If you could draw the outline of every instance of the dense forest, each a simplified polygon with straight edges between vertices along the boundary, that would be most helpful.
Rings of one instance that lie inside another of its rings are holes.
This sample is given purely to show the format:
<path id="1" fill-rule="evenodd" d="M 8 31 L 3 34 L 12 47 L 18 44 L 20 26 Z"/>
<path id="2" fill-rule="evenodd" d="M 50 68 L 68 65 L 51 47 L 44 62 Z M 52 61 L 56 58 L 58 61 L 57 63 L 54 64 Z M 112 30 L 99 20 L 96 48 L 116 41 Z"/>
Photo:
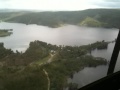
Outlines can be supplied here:
<path id="1" fill-rule="evenodd" d="M 1 12 L 0 15 L 0 20 L 2 21 L 11 22 L 15 22 L 29 24 L 34 24 L 43 25 L 51 27 L 58 27 L 65 24 L 70 24 L 83 26 L 98 27 L 115 28 L 119 28 L 120 18 L 120 10 L 118 9 L 87 9 L 89 10 L 77 11 L 65 11 L 53 12 L 47 11 L 49 12 L 22 12 L 24 11 L 18 12 Z"/>
<path id="2" fill-rule="evenodd" d="M 59 46 L 53 45 L 40 41 L 35 41 L 30 43 L 28 49 L 24 52 L 20 52 L 18 51 L 14 52 L 10 49 L 7 49 L 5 48 L 3 43 L 0 43 L 0 90 L 49 90 L 63 90 L 63 88 L 68 87 L 74 88 L 70 90 L 75 90 L 76 87 L 77 89 L 77 85 L 67 83 L 67 78 L 70 77 L 76 72 L 81 70 L 85 67 L 95 67 L 99 65 L 105 65 L 108 63 L 107 62 L 104 58 L 96 57 L 91 56 L 93 55 L 88 55 L 86 54 L 91 52 L 91 50 L 98 49 L 107 49 L 108 44 L 109 43 L 104 41 L 98 42 L 96 42 L 92 44 L 81 46 Z"/>

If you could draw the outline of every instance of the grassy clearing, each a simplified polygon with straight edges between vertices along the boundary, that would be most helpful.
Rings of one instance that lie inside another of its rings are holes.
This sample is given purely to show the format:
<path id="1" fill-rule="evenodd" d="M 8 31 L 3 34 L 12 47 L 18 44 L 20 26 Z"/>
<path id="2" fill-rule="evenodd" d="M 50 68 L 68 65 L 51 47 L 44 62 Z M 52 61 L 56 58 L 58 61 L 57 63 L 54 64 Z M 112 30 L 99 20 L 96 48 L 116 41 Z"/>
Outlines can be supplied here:
<path id="1" fill-rule="evenodd" d="M 47 63 L 47 62 L 51 57 L 51 55 L 48 55 L 48 56 L 42 59 L 36 61 L 31 64 L 34 65 L 34 64 L 37 65 L 35 64 L 40 65 Z"/>

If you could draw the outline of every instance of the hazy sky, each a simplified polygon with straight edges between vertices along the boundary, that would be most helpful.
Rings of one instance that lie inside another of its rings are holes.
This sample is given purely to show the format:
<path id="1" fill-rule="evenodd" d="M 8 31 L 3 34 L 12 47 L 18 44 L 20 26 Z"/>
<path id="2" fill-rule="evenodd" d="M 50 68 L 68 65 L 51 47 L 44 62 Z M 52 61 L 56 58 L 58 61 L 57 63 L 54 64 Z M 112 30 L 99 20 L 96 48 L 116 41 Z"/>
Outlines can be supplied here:
<path id="1" fill-rule="evenodd" d="M 50 10 L 54 11 L 59 10 L 80 10 L 92 8 L 120 8 L 120 0 L 0 0 L 0 9 L 29 9 L 44 10 Z"/>

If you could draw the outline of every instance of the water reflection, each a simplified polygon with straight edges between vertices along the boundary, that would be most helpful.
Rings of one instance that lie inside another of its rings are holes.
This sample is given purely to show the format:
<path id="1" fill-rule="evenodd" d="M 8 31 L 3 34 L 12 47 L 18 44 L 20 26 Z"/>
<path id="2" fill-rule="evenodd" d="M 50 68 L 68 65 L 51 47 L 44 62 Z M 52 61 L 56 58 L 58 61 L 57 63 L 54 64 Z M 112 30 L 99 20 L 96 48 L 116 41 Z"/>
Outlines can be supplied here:
<path id="1" fill-rule="evenodd" d="M 101 78 L 106 76 L 107 75 L 108 65 L 101 65 L 103 66 L 93 67 L 89 67 L 85 68 L 81 71 L 78 72 L 73 75 L 73 78 L 69 78 L 68 81 L 68 83 L 77 83 L 79 88 L 88 84 Z M 108 60 L 109 61 L 110 61 L 113 50 L 115 43 L 110 43 L 109 45 L 108 43 L 108 48 L 104 50 L 97 50 L 97 49 L 91 52 L 91 54 L 95 57 L 102 57 Z M 119 71 L 120 69 L 120 54 L 119 56 L 116 64 L 115 71 L 113 72 Z"/>
<path id="2" fill-rule="evenodd" d="M 60 45 L 73 45 L 71 46 L 78 45 L 83 45 L 92 43 L 97 41 L 108 40 L 106 41 L 114 40 L 116 38 L 118 31 L 117 29 L 109 29 L 99 28 L 95 28 L 79 27 L 74 25 L 70 25 L 62 27 L 56 28 L 50 28 L 45 26 L 35 25 L 36 24 L 29 25 L 14 23 L 7 23 L 4 22 L 0 23 L 0 28 L 5 29 L 13 29 L 13 33 L 10 37 L 0 38 L 0 42 L 4 42 L 5 43 L 5 47 L 10 48 L 14 50 L 16 50 L 16 49 L 21 51 L 26 50 L 26 49 L 31 41 L 38 40 L 53 44 Z"/>
<path id="3" fill-rule="evenodd" d="M 78 88 L 79 88 L 88 84 L 101 78 L 105 76 L 106 76 L 107 72 L 108 66 L 101 65 L 103 66 L 99 66 L 95 68 L 90 67 L 84 68 L 81 72 L 80 70 L 77 74 L 76 72 L 71 80 L 69 77 L 69 82 L 76 83 L 78 84 Z"/>

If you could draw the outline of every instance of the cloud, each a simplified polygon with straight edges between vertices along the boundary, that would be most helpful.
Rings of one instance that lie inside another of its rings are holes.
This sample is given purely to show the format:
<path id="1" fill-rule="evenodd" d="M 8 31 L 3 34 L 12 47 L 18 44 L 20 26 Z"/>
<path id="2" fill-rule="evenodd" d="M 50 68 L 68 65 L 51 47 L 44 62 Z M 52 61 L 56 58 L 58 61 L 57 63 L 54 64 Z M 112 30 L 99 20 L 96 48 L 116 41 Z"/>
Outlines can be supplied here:
<path id="1" fill-rule="evenodd" d="M 110 2 L 120 2 L 120 0 L 105 0 L 103 1 Z"/>
<path id="2" fill-rule="evenodd" d="M 107 8 L 120 8 L 120 0 L 97 0 L 100 2 L 94 2 L 91 4 L 98 6 L 98 7 Z"/>
<path id="3" fill-rule="evenodd" d="M 120 8 L 120 0 L 0 0 L 0 8 L 16 9 L 30 9 L 45 10 L 54 10 L 52 11 L 59 10 L 80 10 L 92 8 Z"/>
<path id="4" fill-rule="evenodd" d="M 95 5 L 91 6 L 88 1 L 90 0 L 68 0 L 70 1 L 66 0 L 7 0 L 7 2 L 6 2 L 2 0 L 3 1 L 0 1 L 1 4 L 0 5 L 1 8 L 7 8 L 22 9 L 32 9 L 47 10 L 79 10 L 86 9 L 90 7 L 92 7 Z"/>
<path id="5" fill-rule="evenodd" d="M 12 1 L 10 0 L 0 0 L 0 8 L 7 8 L 11 7 L 11 4 L 10 6 L 9 1 Z"/>
<path id="6" fill-rule="evenodd" d="M 0 0 L 0 2 L 3 1 L 9 1 L 7 0 Z"/>

